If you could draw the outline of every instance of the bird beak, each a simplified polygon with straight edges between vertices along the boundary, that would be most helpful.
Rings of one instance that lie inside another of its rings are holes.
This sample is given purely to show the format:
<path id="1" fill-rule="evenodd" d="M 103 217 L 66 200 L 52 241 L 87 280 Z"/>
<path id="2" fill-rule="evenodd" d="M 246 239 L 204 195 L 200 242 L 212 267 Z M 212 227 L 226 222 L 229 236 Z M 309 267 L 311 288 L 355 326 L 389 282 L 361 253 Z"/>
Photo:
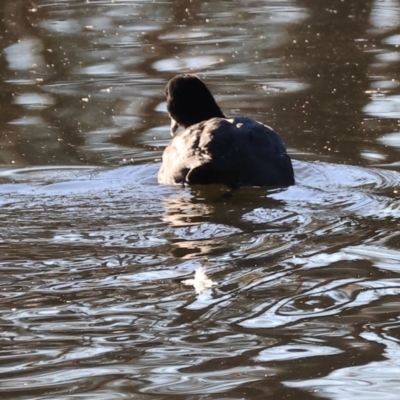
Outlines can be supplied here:
<path id="1" fill-rule="evenodd" d="M 177 122 L 171 117 L 171 123 L 170 132 L 172 137 L 174 136 L 179 127 Z"/>

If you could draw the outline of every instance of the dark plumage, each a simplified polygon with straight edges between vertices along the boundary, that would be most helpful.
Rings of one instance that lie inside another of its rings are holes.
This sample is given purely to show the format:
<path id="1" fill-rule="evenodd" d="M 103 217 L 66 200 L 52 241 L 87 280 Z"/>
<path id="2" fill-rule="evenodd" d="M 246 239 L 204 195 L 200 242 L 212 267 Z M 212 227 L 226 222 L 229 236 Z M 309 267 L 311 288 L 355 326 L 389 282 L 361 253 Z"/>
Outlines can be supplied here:
<path id="1" fill-rule="evenodd" d="M 174 137 L 164 151 L 162 164 L 158 174 L 158 182 L 164 184 L 224 184 L 232 188 L 248 185 L 257 186 L 286 186 L 294 184 L 294 175 L 291 161 L 286 152 L 285 146 L 277 133 L 269 127 L 246 117 L 226 118 L 218 106 L 209 90 L 197 76 L 192 74 L 186 74 L 177 76 L 170 80 L 165 89 L 167 100 L 167 108 L 171 118 L 171 133 L 175 132 L 178 125 L 185 129 Z"/>

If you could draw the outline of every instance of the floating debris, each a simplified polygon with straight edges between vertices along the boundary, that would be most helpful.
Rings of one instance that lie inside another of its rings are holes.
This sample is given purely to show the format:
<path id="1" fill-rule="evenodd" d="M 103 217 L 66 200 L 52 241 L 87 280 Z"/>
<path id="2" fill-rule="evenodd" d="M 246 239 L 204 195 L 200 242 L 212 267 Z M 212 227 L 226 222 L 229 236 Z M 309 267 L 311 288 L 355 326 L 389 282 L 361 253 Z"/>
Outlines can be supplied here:
<path id="1" fill-rule="evenodd" d="M 196 294 L 200 294 L 203 293 L 206 289 L 210 288 L 215 285 L 218 285 L 218 283 L 213 281 L 209 279 L 205 272 L 204 268 L 200 267 L 195 270 L 195 274 L 194 279 L 188 279 L 181 282 L 185 285 L 190 285 L 194 286 L 194 287 Z"/>
<path id="2" fill-rule="evenodd" d="M 133 158 L 129 159 L 124 158 L 118 163 L 121 165 L 131 165 L 135 164 L 135 160 Z"/>

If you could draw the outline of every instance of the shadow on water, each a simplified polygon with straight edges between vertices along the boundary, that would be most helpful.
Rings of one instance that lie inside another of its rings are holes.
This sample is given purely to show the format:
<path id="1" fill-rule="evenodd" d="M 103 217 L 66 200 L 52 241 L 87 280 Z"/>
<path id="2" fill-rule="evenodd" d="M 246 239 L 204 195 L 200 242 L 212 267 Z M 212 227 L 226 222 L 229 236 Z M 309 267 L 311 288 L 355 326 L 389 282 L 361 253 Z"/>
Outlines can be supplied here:
<path id="1" fill-rule="evenodd" d="M 398 1 L 237 1 L 194 2 L 181 0 L 176 3 L 137 1 L 4 1 L 0 8 L 1 45 L 0 186 L 0 306 L 1 310 L 0 385 L 3 399 L 116 399 L 127 398 L 155 399 L 250 399 L 269 398 L 390 399 L 398 397 L 399 322 L 400 262 L 398 225 L 400 208 L 398 161 L 399 137 L 399 85 L 400 5 Z M 294 159 L 297 185 L 286 188 L 244 188 L 231 192 L 222 187 L 167 187 L 155 182 L 161 153 L 169 139 L 163 87 L 173 74 L 191 70 L 203 76 L 227 115 L 246 114 L 279 129 Z M 201 266 L 218 285 L 198 295 L 183 283 Z"/>

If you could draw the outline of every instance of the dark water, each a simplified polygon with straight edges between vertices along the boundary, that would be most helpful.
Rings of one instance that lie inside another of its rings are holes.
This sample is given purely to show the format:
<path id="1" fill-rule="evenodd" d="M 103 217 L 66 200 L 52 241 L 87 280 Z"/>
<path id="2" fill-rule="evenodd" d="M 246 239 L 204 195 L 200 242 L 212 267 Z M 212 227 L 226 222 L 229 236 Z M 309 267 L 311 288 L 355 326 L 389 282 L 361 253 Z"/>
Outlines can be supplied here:
<path id="1" fill-rule="evenodd" d="M 0 223 L 0 399 L 271 399 L 398 399 L 400 384 L 400 162 L 400 2 L 395 0 L 200 1 L 38 0 L 3 0 L 1 6 Z M 245 114 L 276 127 L 284 139 L 294 160 L 297 185 L 286 189 L 245 188 L 228 197 L 223 187 L 187 188 L 161 186 L 155 182 L 160 156 L 170 137 L 162 87 L 175 73 L 192 70 L 205 78 L 227 115 Z M 180 282 L 191 277 L 200 266 L 219 284 L 199 295 Z"/>

